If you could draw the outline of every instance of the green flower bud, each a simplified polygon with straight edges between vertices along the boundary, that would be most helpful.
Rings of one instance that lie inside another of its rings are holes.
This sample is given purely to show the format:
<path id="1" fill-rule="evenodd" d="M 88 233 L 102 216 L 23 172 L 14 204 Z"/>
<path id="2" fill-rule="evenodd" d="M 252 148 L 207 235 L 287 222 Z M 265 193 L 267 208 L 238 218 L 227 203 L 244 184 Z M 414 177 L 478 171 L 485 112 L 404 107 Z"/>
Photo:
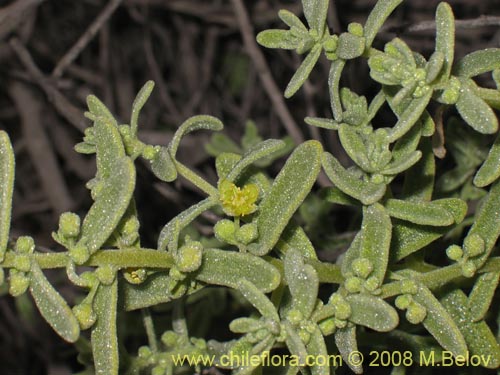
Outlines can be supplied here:
<path id="1" fill-rule="evenodd" d="M 101 283 L 105 285 L 109 285 L 112 284 L 115 278 L 116 274 L 116 269 L 113 267 L 109 265 L 105 265 L 98 268 L 97 268 L 95 272 L 98 279 Z"/>
<path id="2" fill-rule="evenodd" d="M 384 181 L 385 180 L 383 175 L 378 173 L 376 173 L 371 175 L 371 182 L 373 182 L 375 184 L 382 184 Z"/>
<path id="3" fill-rule="evenodd" d="M 218 221 L 214 227 L 214 233 L 217 239 L 223 242 L 231 244 L 235 244 L 236 242 L 235 235 L 237 228 L 236 224 L 232 221 L 227 219 L 223 219 Z"/>
<path id="4" fill-rule="evenodd" d="M 406 279 L 402 281 L 401 289 L 403 294 L 416 294 L 418 291 L 418 286 L 415 282 L 415 281 L 410 279 Z"/>
<path id="5" fill-rule="evenodd" d="M 324 337 L 332 334 L 335 333 L 337 327 L 336 327 L 335 323 L 334 318 L 329 318 L 322 321 L 318 324 L 320 330 Z"/>
<path id="6" fill-rule="evenodd" d="M 177 281 L 181 281 L 185 279 L 186 277 L 186 275 L 182 272 L 175 266 L 171 268 L 169 272 L 169 276 L 170 276 L 172 280 Z"/>
<path id="7" fill-rule="evenodd" d="M 371 292 L 373 292 L 378 288 L 379 284 L 379 280 L 375 277 L 370 277 L 363 283 L 364 288 Z"/>
<path id="8" fill-rule="evenodd" d="M 406 310 L 413 301 L 413 298 L 410 296 L 412 295 L 405 294 L 398 296 L 395 300 L 395 304 L 398 309 L 402 310 Z"/>
<path id="9" fill-rule="evenodd" d="M 88 249 L 84 246 L 76 246 L 70 249 L 69 250 L 69 254 L 72 260 L 73 260 L 75 264 L 80 265 L 84 264 L 89 258 L 90 256 Z"/>
<path id="10" fill-rule="evenodd" d="M 138 231 L 140 226 L 139 220 L 134 216 L 130 216 L 124 224 L 121 231 L 121 241 L 127 246 L 132 246 L 137 239 L 139 235 Z"/>
<path id="11" fill-rule="evenodd" d="M 462 264 L 461 265 L 462 275 L 467 278 L 470 278 L 474 276 L 477 270 L 477 268 L 475 264 L 471 261 L 467 261 Z"/>
<path id="12" fill-rule="evenodd" d="M 58 234 L 63 237 L 70 238 L 75 238 L 79 235 L 80 231 L 81 222 L 79 216 L 71 212 L 67 212 L 60 215 L 59 221 L 59 225 Z"/>
<path id="13" fill-rule="evenodd" d="M 199 242 L 195 241 L 192 241 L 181 247 L 178 251 L 176 259 L 176 265 L 179 270 L 183 272 L 192 272 L 196 270 L 201 266 L 202 262 L 203 245 Z"/>
<path id="14" fill-rule="evenodd" d="M 236 232 L 235 236 L 237 241 L 246 245 L 252 242 L 258 237 L 258 233 L 257 226 L 256 224 L 250 223 L 251 224 L 246 224 L 239 228 Z"/>
<path id="15" fill-rule="evenodd" d="M 418 324 L 422 322 L 425 318 L 427 314 L 427 310 L 421 305 L 414 302 L 412 303 L 411 303 L 407 310 L 405 315 L 407 320 L 412 324 Z"/>
<path id="16" fill-rule="evenodd" d="M 25 293 L 29 286 L 30 280 L 24 272 L 20 272 L 15 269 L 11 269 L 9 273 L 9 279 L 10 283 L 9 286 L 9 294 L 15 297 L 19 296 Z"/>
<path id="17" fill-rule="evenodd" d="M 151 357 L 153 353 L 152 353 L 151 349 L 147 346 L 143 346 L 138 349 L 138 357 L 142 359 L 147 359 Z"/>
<path id="18" fill-rule="evenodd" d="M 363 280 L 358 277 L 350 277 L 345 280 L 344 286 L 349 293 L 358 293 L 361 291 L 362 285 L 362 281 Z"/>
<path id="19" fill-rule="evenodd" d="M 333 53 L 336 51 L 338 44 L 338 36 L 336 35 L 332 35 L 324 39 L 322 45 L 324 50 L 328 53 Z"/>
<path id="20" fill-rule="evenodd" d="M 336 305 L 335 306 L 335 317 L 341 320 L 345 320 L 348 319 L 351 315 L 352 311 L 351 307 L 348 302 L 343 302 Z"/>
<path id="21" fill-rule="evenodd" d="M 329 304 L 335 306 L 338 304 L 344 303 L 346 302 L 343 296 L 339 293 L 333 293 L 330 297 L 328 303 Z"/>
<path id="22" fill-rule="evenodd" d="M 128 282 L 132 284 L 140 284 L 146 280 L 147 276 L 147 272 L 145 269 L 141 268 L 128 268 L 123 271 L 123 275 L 124 277 L 127 281 Z"/>
<path id="23" fill-rule="evenodd" d="M 475 257 L 481 255 L 484 251 L 485 247 L 485 243 L 482 237 L 475 233 L 468 236 L 464 239 L 464 244 L 463 242 L 465 253 L 470 257 Z"/>
<path id="24" fill-rule="evenodd" d="M 202 351 L 207 349 L 207 345 L 205 340 L 200 338 L 191 338 L 190 340 L 193 345 L 198 349 L 202 350 Z"/>
<path id="25" fill-rule="evenodd" d="M 72 310 L 74 314 L 77 319 L 82 330 L 88 329 L 93 326 L 97 319 L 97 316 L 93 309 L 92 303 L 81 303 L 83 304 L 75 305 Z"/>
<path id="26" fill-rule="evenodd" d="M 167 331 L 162 334 L 161 339 L 162 343 L 168 348 L 175 348 L 178 342 L 179 336 L 178 334 L 172 331 Z"/>
<path id="27" fill-rule="evenodd" d="M 334 318 L 335 326 L 338 328 L 345 328 L 347 325 L 347 321 L 345 320 L 340 319 L 336 318 Z"/>
<path id="28" fill-rule="evenodd" d="M 17 239 L 15 246 L 15 251 L 19 253 L 30 254 L 34 252 L 35 248 L 35 244 L 33 238 L 28 236 L 22 236 Z"/>
<path id="29" fill-rule="evenodd" d="M 353 273 L 360 277 L 364 279 L 366 279 L 373 270 L 373 266 L 369 259 L 363 258 L 358 258 L 353 261 L 352 266 Z"/>
<path id="30" fill-rule="evenodd" d="M 446 249 L 446 253 L 448 258 L 454 261 L 456 261 L 460 260 L 463 256 L 463 251 L 461 247 L 457 245 L 451 245 Z"/>
<path id="31" fill-rule="evenodd" d="M 25 254 L 20 254 L 22 255 L 17 255 L 14 260 L 14 268 L 15 268 L 20 271 L 25 272 L 29 272 L 29 271 L 31 267 L 31 260 L 29 255 Z"/>
<path id="32" fill-rule="evenodd" d="M 348 25 L 348 32 L 352 34 L 357 36 L 362 37 L 364 33 L 363 27 L 360 23 L 354 22 L 353 22 Z"/>
<path id="33" fill-rule="evenodd" d="M 142 157 L 147 160 L 151 161 L 155 159 L 157 155 L 160 150 L 160 147 L 158 146 L 146 145 L 143 150 L 142 153 Z"/>
<path id="34" fill-rule="evenodd" d="M 293 309 L 289 311 L 287 315 L 287 319 L 293 325 L 297 325 L 303 320 L 303 316 L 301 312 L 299 310 Z"/>

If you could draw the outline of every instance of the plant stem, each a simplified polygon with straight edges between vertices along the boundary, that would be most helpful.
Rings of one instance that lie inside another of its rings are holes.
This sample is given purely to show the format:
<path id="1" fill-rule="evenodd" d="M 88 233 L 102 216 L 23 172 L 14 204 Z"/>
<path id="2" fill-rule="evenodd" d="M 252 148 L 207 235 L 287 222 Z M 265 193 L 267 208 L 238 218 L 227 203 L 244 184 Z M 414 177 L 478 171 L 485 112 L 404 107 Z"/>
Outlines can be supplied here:
<path id="1" fill-rule="evenodd" d="M 176 170 L 177 168 L 178 173 L 197 187 L 208 195 L 213 197 L 214 196 L 218 196 L 218 190 L 200 176 L 187 167 L 179 161 L 175 160 Z"/>

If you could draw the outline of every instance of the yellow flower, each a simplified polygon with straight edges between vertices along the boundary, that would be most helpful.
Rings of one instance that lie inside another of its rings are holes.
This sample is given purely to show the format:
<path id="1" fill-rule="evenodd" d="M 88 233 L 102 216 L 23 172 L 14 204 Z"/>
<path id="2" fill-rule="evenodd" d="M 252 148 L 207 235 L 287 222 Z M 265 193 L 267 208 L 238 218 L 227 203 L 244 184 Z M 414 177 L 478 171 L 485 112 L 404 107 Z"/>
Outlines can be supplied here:
<path id="1" fill-rule="evenodd" d="M 241 189 L 231 182 L 227 180 L 223 180 L 219 185 L 220 200 L 225 213 L 230 216 L 244 216 L 252 213 L 256 211 L 257 207 L 255 203 L 258 197 L 259 191 L 258 187 L 254 184 L 250 184 L 246 185 Z"/>

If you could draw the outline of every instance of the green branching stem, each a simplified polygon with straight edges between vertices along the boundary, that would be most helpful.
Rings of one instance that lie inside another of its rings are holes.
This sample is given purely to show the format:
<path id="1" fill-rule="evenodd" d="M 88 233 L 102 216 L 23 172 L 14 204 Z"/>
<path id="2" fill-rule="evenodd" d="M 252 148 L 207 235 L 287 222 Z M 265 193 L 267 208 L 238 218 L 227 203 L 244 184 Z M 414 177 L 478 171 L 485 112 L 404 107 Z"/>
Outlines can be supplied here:
<path id="1" fill-rule="evenodd" d="M 218 196 L 218 190 L 200 176 L 194 172 L 186 166 L 179 161 L 175 160 L 176 169 L 179 174 L 192 183 L 201 190 L 210 196 Z"/>

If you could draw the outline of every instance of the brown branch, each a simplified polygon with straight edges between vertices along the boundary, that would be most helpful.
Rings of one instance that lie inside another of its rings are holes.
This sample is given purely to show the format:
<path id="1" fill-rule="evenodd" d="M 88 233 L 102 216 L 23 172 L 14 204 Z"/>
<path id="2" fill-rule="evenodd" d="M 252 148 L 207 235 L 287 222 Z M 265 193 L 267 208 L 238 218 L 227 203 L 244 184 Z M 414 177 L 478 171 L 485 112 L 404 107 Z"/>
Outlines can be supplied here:
<path id="1" fill-rule="evenodd" d="M 60 77 L 64 71 L 78 56 L 82 51 L 95 36 L 97 33 L 122 2 L 122 0 L 110 0 L 101 12 L 84 33 L 80 37 L 77 41 L 66 53 L 60 60 L 52 71 L 52 77 Z"/>
<path id="2" fill-rule="evenodd" d="M 277 114 L 280 119 L 295 143 L 300 144 L 305 140 L 297 124 L 291 115 L 284 101 L 282 94 L 272 76 L 268 65 L 264 57 L 255 40 L 253 28 L 247 12 L 242 0 L 231 0 L 239 25 L 246 49 L 256 68 L 265 90 Z"/>

